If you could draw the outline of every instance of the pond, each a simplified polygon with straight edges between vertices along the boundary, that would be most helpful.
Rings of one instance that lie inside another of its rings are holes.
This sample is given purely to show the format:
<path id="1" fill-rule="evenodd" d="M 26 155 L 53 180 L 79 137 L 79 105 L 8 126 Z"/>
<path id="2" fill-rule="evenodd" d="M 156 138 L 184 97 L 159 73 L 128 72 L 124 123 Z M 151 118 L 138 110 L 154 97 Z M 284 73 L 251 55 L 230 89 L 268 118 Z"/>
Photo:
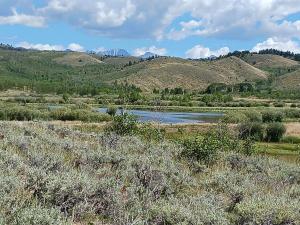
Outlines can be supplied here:
<path id="1" fill-rule="evenodd" d="M 203 123 L 213 123 L 218 122 L 220 118 L 224 115 L 223 113 L 213 112 L 194 113 L 190 112 L 164 112 L 158 111 L 136 110 L 126 110 L 127 113 L 137 116 L 138 120 L 141 122 L 158 122 L 166 124 L 182 124 Z M 101 112 L 105 113 L 107 109 L 108 108 L 99 108 L 98 111 Z M 121 110 L 118 110 L 117 114 L 121 114 Z"/>

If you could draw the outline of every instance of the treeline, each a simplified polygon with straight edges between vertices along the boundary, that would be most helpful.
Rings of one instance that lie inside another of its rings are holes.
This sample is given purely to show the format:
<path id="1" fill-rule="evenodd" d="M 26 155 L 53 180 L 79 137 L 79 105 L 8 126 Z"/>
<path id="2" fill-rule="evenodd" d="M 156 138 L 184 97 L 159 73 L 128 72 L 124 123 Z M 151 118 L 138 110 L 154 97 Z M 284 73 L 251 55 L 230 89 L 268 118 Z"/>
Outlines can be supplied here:
<path id="1" fill-rule="evenodd" d="M 292 52 L 288 51 L 282 51 L 274 49 L 265 49 L 267 50 L 262 50 L 257 54 L 270 54 L 282 56 L 286 58 L 288 58 L 298 61 L 300 61 L 300 54 L 296 54 Z"/>
<path id="2" fill-rule="evenodd" d="M 208 86 L 205 92 L 207 94 L 217 94 L 215 93 L 224 94 L 230 93 L 235 94 L 240 94 L 244 97 L 250 96 L 253 95 L 261 98 L 284 99 L 300 99 L 300 92 L 296 90 L 277 90 L 273 88 L 272 87 L 272 80 L 267 80 L 265 81 L 259 81 L 251 83 L 249 82 L 245 82 L 237 84 L 231 85 L 232 84 L 216 83 L 212 84 Z"/>
<path id="3" fill-rule="evenodd" d="M 12 45 L 0 43 L 0 49 L 7 50 L 23 51 L 26 51 L 27 49 L 19 47 L 13 47 Z"/>
<path id="4" fill-rule="evenodd" d="M 281 56 L 287 58 L 298 61 L 300 61 L 300 54 L 296 54 L 290 51 L 282 51 L 275 49 L 264 49 L 266 50 L 261 50 L 258 52 L 251 52 L 247 50 L 245 51 L 236 51 L 228 53 L 227 55 L 218 57 L 217 59 L 221 58 L 234 56 L 240 58 L 242 58 L 247 55 L 252 54 L 268 54 Z"/>

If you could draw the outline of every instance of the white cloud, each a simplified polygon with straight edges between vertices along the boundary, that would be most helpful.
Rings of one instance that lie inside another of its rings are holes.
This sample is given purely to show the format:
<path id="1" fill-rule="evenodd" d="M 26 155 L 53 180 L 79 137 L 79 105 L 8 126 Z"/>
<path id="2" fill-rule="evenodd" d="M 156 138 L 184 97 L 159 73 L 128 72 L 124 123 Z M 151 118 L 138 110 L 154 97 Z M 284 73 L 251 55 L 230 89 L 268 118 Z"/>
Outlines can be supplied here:
<path id="1" fill-rule="evenodd" d="M 57 51 L 61 51 L 65 50 L 64 46 L 60 45 L 41 44 L 34 44 L 26 42 L 22 42 L 18 44 L 17 43 L 17 47 L 21 47 L 26 49 L 43 50 Z"/>
<path id="2" fill-rule="evenodd" d="M 183 29 L 192 29 L 200 27 L 202 24 L 202 22 L 200 21 L 191 20 L 187 22 L 180 22 L 180 26 L 181 25 Z"/>
<path id="3" fill-rule="evenodd" d="M 121 26 L 135 13 L 136 8 L 131 0 L 112 0 L 108 1 L 100 0 L 95 1 L 93 0 L 85 0 L 84 2 L 81 0 L 49 0 L 47 6 L 38 10 L 42 13 L 62 19 L 66 20 L 71 23 L 77 26 L 80 26 L 87 29 L 97 31 L 104 30 Z"/>
<path id="4" fill-rule="evenodd" d="M 217 50 L 211 50 L 208 48 L 204 47 L 201 45 L 197 45 L 187 51 L 186 52 L 186 57 L 189 58 L 196 59 L 203 58 L 207 58 L 211 56 L 219 56 L 228 54 L 230 51 L 228 47 L 224 47 Z"/>
<path id="5" fill-rule="evenodd" d="M 1 0 L 0 17 L 0 24 L 23 24 L 28 26 L 39 27 L 44 26 L 46 22 L 56 20 L 71 24 L 103 36 L 108 36 L 116 38 L 154 38 L 161 39 L 165 38 L 178 40 L 192 36 L 227 37 L 241 39 L 246 38 L 267 36 L 271 37 L 275 36 L 281 38 L 296 38 L 300 39 L 300 20 L 296 21 L 290 20 L 287 16 L 300 12 L 300 0 L 182 0 L 153 0 L 149 1 L 133 0 L 54 0 L 42 1 L 45 3 L 37 5 L 34 0 Z M 14 12 L 11 14 L 10 9 L 16 7 L 20 13 Z"/>
<path id="6" fill-rule="evenodd" d="M 139 56 L 143 55 L 147 52 L 150 52 L 161 56 L 166 55 L 167 51 L 165 48 L 159 48 L 155 46 L 150 46 L 152 47 L 144 47 L 135 49 L 133 53 L 134 56 Z"/>
<path id="7" fill-rule="evenodd" d="M 41 16 L 36 16 L 28 15 L 20 13 L 20 14 L 15 10 L 17 9 L 12 9 L 12 15 L 6 16 L 0 16 L 0 25 L 8 24 L 9 25 L 25 25 L 27 26 L 40 28 L 45 26 L 45 18 Z"/>
<path id="8" fill-rule="evenodd" d="M 165 28 L 171 23 L 175 16 L 172 10 L 177 3 L 182 2 L 182 0 L 153 0 L 149 1 L 131 0 L 79 0 L 49 0 L 45 6 L 37 9 L 37 13 L 44 16 L 50 20 L 62 20 L 74 25 L 104 36 L 137 38 L 136 37 L 150 38 L 160 36 Z"/>
<path id="9" fill-rule="evenodd" d="M 69 44 L 67 48 L 73 51 L 80 52 L 84 52 L 85 51 L 84 47 L 76 43 L 72 43 L 70 44 Z"/>
<path id="10" fill-rule="evenodd" d="M 189 13 L 194 20 L 185 21 L 183 18 L 179 28 L 170 29 L 165 36 L 167 38 L 176 40 L 183 39 L 191 35 L 204 36 L 224 37 L 225 36 L 239 39 L 252 37 L 260 35 L 291 37 L 299 38 L 300 34 L 300 21 L 288 21 L 287 16 L 296 13 L 300 12 L 300 4 L 299 0 L 244 0 L 194 0 L 184 1 L 180 8 L 186 13 Z"/>
<path id="11" fill-rule="evenodd" d="M 260 50 L 269 49 L 275 49 L 283 51 L 290 51 L 296 53 L 300 53 L 300 48 L 299 43 L 296 42 L 291 40 L 280 39 L 275 37 L 271 38 L 269 38 L 265 41 L 257 44 L 255 45 L 257 46 L 253 47 L 252 52 L 259 52 Z"/>
<path id="12" fill-rule="evenodd" d="M 73 51 L 80 52 L 85 52 L 84 47 L 81 46 L 81 45 L 74 43 L 69 44 L 67 48 L 62 45 L 58 45 L 44 44 L 34 44 L 27 42 L 21 42 L 15 46 L 20 47 L 27 49 L 30 49 L 46 51 L 63 51 L 67 49 L 69 49 Z"/>

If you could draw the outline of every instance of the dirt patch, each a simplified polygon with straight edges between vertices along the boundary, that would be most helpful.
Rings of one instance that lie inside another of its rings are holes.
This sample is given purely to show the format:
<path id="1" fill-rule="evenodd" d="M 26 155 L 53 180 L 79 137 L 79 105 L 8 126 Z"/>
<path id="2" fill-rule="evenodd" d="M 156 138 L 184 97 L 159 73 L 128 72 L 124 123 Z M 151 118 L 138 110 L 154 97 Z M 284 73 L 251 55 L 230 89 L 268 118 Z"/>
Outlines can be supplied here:
<path id="1" fill-rule="evenodd" d="M 289 136 L 300 136 L 300 123 L 298 122 L 292 122 L 294 123 L 289 123 L 285 124 L 286 126 L 287 132 L 286 130 L 286 135 Z"/>

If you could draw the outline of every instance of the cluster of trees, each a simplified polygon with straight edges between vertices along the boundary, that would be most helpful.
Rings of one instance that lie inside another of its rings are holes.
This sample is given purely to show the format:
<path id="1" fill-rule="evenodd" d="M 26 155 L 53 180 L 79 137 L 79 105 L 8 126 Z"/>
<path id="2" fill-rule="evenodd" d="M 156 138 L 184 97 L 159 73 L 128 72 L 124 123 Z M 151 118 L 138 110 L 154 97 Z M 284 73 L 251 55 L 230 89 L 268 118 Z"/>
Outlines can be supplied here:
<path id="1" fill-rule="evenodd" d="M 282 56 L 286 58 L 288 58 L 298 61 L 300 61 L 300 54 L 296 54 L 292 52 L 288 51 L 282 51 L 274 49 L 264 49 L 266 50 L 262 50 L 257 53 L 260 54 L 270 54 Z"/>
<path id="2" fill-rule="evenodd" d="M 161 91 L 158 89 L 154 88 L 153 91 L 154 94 L 159 94 L 159 93 L 163 95 L 183 95 L 188 93 L 188 91 L 180 87 L 175 87 L 177 88 L 166 88 Z"/>
<path id="3" fill-rule="evenodd" d="M 217 93 L 232 93 L 237 92 L 235 93 L 249 92 L 253 92 L 255 89 L 254 85 L 251 83 L 245 82 L 243 83 L 236 84 L 234 85 L 230 85 L 222 83 L 214 83 L 208 86 L 206 90 L 206 93 L 210 94 Z"/>
<path id="4" fill-rule="evenodd" d="M 288 51 L 282 51 L 275 49 L 264 49 L 254 53 L 247 50 L 245 51 L 237 51 L 231 52 L 224 56 L 218 57 L 220 58 L 234 56 L 240 58 L 242 58 L 247 55 L 252 54 L 267 54 L 278 55 L 283 57 L 292 59 L 298 61 L 300 61 L 300 54 L 296 54 L 292 52 Z"/>
<path id="5" fill-rule="evenodd" d="M 120 103 L 134 103 L 138 101 L 143 99 L 143 97 L 141 94 L 142 90 L 134 85 L 131 85 L 127 83 L 123 84 L 121 84 L 116 86 L 117 88 L 118 94 L 119 92 L 119 96 L 118 98 L 123 101 Z M 115 84 L 117 84 L 116 82 Z"/>
<path id="6" fill-rule="evenodd" d="M 26 51 L 26 49 L 20 47 L 16 47 L 18 48 L 12 46 L 12 45 L 1 43 L 0 44 L 0 49 L 7 50 L 23 51 Z"/>

